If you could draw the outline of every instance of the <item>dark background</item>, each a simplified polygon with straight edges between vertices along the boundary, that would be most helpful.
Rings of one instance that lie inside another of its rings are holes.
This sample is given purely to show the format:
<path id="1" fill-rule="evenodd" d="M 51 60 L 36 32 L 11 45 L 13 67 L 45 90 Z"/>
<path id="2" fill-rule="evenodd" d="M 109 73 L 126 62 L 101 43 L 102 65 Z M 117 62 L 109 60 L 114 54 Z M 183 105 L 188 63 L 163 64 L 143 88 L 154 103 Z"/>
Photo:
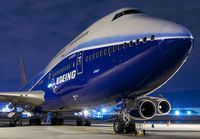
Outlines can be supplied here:
<path id="1" fill-rule="evenodd" d="M 172 104 L 172 107 L 200 107 L 200 72 L 200 54 L 200 34 L 199 30 L 200 20 L 200 0 L 128 0 L 0 0 L 0 91 L 15 91 L 19 89 L 21 85 L 19 60 L 20 56 L 23 56 L 27 72 L 27 75 L 29 79 L 33 77 L 43 69 L 57 53 L 61 49 L 66 45 L 74 38 L 90 25 L 100 18 L 120 8 L 127 7 L 133 7 L 141 9 L 148 15 L 166 19 L 173 21 L 186 27 L 192 32 L 195 39 L 195 43 L 190 56 L 187 61 L 176 75 L 160 89 L 156 91 L 153 95 L 160 93 L 169 99 Z"/>

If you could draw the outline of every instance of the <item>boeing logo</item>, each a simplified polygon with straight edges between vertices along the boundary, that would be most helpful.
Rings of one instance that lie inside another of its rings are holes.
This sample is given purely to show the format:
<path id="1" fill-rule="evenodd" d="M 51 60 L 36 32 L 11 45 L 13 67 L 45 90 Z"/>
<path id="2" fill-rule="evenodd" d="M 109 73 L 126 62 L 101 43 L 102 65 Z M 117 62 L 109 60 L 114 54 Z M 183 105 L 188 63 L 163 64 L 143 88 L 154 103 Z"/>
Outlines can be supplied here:
<path id="1" fill-rule="evenodd" d="M 56 85 L 58 85 L 65 82 L 70 80 L 75 79 L 76 75 L 76 70 L 74 70 L 72 71 L 67 73 L 56 78 Z"/>

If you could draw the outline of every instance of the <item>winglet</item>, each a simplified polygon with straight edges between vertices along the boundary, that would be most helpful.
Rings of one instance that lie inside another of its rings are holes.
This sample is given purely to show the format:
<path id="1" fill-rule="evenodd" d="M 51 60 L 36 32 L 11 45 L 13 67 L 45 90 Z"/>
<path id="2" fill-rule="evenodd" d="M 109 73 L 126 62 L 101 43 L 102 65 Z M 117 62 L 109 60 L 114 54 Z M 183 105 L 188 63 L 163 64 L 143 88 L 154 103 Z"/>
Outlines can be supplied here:
<path id="1" fill-rule="evenodd" d="M 27 82 L 27 78 L 24 65 L 23 59 L 24 58 L 20 57 L 20 64 L 21 78 L 21 85 L 24 86 Z"/>

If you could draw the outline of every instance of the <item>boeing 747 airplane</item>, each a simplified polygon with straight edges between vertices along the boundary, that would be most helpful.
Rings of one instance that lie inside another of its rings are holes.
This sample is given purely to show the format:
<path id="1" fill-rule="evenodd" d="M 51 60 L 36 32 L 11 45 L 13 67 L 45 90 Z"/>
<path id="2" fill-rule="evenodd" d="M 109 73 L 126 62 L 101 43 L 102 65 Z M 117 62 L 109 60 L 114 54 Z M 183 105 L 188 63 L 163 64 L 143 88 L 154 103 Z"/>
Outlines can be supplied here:
<path id="1" fill-rule="evenodd" d="M 15 109 L 8 115 L 11 119 L 9 125 L 14 126 L 18 123 L 20 126 L 21 122 L 20 114 L 17 111 L 17 105 L 32 113 L 32 117 L 29 120 L 30 125 L 41 125 L 40 114 L 51 112 L 51 123 L 54 125 L 63 124 L 62 112 L 80 112 L 87 109 L 97 108 L 102 105 L 117 105 L 120 109 L 117 113 L 117 117 L 113 125 L 115 133 L 128 133 L 133 132 L 135 125 L 135 120 L 147 120 L 152 118 L 156 115 L 165 115 L 169 113 L 171 108 L 169 101 L 160 97 L 151 97 L 147 96 L 165 84 L 180 68 L 186 60 L 191 50 L 193 43 L 193 37 L 190 31 L 178 24 L 165 20 L 152 17 L 145 14 L 140 10 L 133 8 L 122 8 L 102 18 L 89 27 L 59 52 L 47 66 L 44 70 L 43 70 L 31 80 L 27 82 L 23 61 L 21 61 L 21 68 L 24 85 L 22 89 L 16 92 L 0 92 L 0 101 L 5 102 L 10 102 L 10 107 Z M 87 126 L 91 124 L 90 120 L 86 118 L 83 113 L 77 119 L 77 125 Z"/>

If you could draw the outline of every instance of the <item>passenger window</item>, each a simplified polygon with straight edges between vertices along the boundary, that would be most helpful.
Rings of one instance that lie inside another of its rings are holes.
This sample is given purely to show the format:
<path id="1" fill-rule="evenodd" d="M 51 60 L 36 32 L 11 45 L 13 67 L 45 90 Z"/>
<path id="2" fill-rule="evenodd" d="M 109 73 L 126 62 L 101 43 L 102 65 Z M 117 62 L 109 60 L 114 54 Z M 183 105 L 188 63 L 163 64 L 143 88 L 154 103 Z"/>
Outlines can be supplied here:
<path id="1" fill-rule="evenodd" d="M 155 40 L 155 35 L 151 35 L 151 39 L 152 41 Z"/>
<path id="2" fill-rule="evenodd" d="M 70 68 L 70 63 L 69 65 L 69 70 Z"/>
<path id="3" fill-rule="evenodd" d="M 138 40 L 140 39 L 136 39 L 135 44 L 138 45 L 140 41 Z"/>
<path id="4" fill-rule="evenodd" d="M 73 67 L 75 67 L 75 62 L 73 62 Z M 88 55 L 87 58 L 88 60 Z"/>
<path id="5" fill-rule="evenodd" d="M 124 50 L 125 49 L 127 48 L 127 44 L 125 42 L 123 45 Z"/>
<path id="6" fill-rule="evenodd" d="M 88 56 L 86 56 L 86 62 L 88 62 Z M 74 68 L 74 65 L 73 66 Z"/>
<path id="7" fill-rule="evenodd" d="M 95 58 L 95 53 L 93 53 L 93 61 Z"/>
<path id="8" fill-rule="evenodd" d="M 116 50 L 116 46 L 113 46 L 113 51 L 115 54 Z"/>
<path id="9" fill-rule="evenodd" d="M 96 58 L 100 57 L 99 56 L 99 52 L 96 52 Z"/>
<path id="10" fill-rule="evenodd" d="M 104 55 L 107 55 L 107 49 L 104 49 Z"/>
<path id="11" fill-rule="evenodd" d="M 143 39 L 143 43 L 146 43 L 147 41 L 147 37 L 144 37 Z"/>
<path id="12" fill-rule="evenodd" d="M 121 48 L 121 45 L 118 45 L 118 49 L 120 52 Z"/>
<path id="13" fill-rule="evenodd" d="M 110 55 L 111 51 L 111 47 L 108 48 L 108 52 Z"/>
<path id="14" fill-rule="evenodd" d="M 91 56 L 92 58 L 91 54 L 89 57 L 89 61 L 91 61 Z"/>
<path id="15" fill-rule="evenodd" d="M 132 47 L 133 45 L 133 41 L 130 41 L 129 43 L 129 47 Z"/>
<path id="16" fill-rule="evenodd" d="M 100 54 L 100 56 L 103 56 L 103 51 L 101 49 Z"/>

